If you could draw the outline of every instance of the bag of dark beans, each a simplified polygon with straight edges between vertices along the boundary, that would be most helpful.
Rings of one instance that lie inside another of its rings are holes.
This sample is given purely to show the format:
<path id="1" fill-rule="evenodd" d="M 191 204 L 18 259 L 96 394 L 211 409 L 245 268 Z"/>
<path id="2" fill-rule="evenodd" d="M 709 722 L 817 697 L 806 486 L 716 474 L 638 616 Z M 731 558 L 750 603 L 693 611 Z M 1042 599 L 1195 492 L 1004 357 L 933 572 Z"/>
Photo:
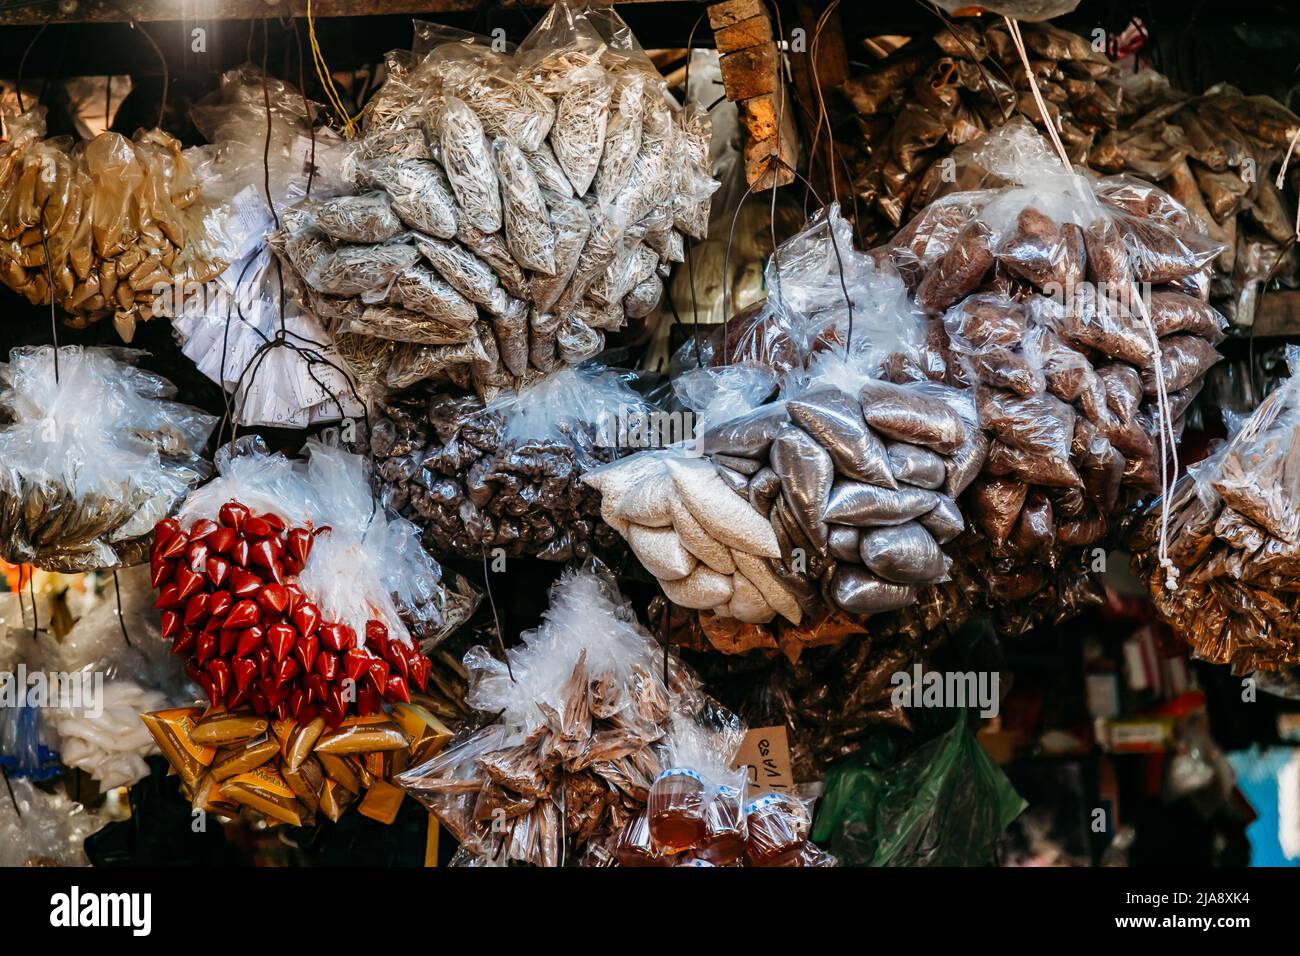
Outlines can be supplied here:
<path id="1" fill-rule="evenodd" d="M 1125 176 L 1096 180 L 1065 168 L 1029 124 L 1017 121 L 984 138 L 970 152 L 977 190 L 946 195 L 921 213 L 876 258 L 897 264 L 915 291 L 916 302 L 934 318 L 934 338 L 941 361 L 927 368 L 928 377 L 973 388 L 978 420 L 990 444 L 980 475 L 960 502 L 975 527 L 955 545 L 956 560 L 984 569 L 988 598 L 1010 629 L 1019 631 L 1042 619 L 1049 605 L 1072 609 L 1096 599 L 1098 591 L 1083 583 L 1123 510 L 1161 487 L 1162 452 L 1172 465 L 1172 443 L 1181 432 L 1183 416 L 1207 369 L 1216 361 L 1224 321 L 1209 305 L 1182 292 L 1179 280 L 1201 272 L 1221 249 L 1177 202 L 1157 188 Z"/>
<path id="2" fill-rule="evenodd" d="M 434 554 L 475 559 L 503 554 L 561 561 L 617 550 L 618 534 L 600 519 L 600 496 L 580 480 L 583 473 L 646 442 L 655 442 L 664 420 L 631 386 L 634 376 L 597 365 L 562 370 L 536 384 L 487 404 L 475 397 L 457 397 L 424 385 L 388 396 L 371 438 L 385 502 L 420 527 L 423 542 Z"/>

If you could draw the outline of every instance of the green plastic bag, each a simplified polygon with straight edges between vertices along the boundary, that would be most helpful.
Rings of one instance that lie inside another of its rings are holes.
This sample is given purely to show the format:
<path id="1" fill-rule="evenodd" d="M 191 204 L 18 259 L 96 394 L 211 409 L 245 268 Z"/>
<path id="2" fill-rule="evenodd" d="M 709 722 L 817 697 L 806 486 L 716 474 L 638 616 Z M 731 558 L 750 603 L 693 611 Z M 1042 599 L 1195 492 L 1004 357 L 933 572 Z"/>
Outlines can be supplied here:
<path id="1" fill-rule="evenodd" d="M 1027 805 L 977 741 L 962 712 L 952 728 L 919 748 L 899 763 L 891 763 L 886 751 L 870 749 L 831 770 L 817 816 L 812 839 L 827 846 L 843 866 L 981 866 L 995 863 L 995 849 L 1002 832 Z"/>

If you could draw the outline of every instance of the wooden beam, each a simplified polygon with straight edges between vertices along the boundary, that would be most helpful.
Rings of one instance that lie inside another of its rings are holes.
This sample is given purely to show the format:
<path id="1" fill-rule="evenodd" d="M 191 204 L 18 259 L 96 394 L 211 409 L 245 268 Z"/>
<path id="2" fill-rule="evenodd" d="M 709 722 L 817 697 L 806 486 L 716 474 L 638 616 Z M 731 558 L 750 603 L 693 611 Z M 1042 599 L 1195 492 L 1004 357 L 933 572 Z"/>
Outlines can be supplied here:
<path id="1" fill-rule="evenodd" d="M 754 97 L 773 94 L 780 85 L 778 54 L 774 44 L 769 43 L 729 53 L 721 57 L 720 64 L 725 91 L 728 99 L 734 102 L 740 102 Z"/>
<path id="2" fill-rule="evenodd" d="M 777 93 L 754 97 L 738 104 L 742 123 L 747 133 L 744 149 L 747 180 L 757 190 L 763 190 L 790 183 L 794 178 L 793 170 L 797 163 L 797 139 L 794 120 L 794 102 L 790 99 L 788 89 Z M 779 163 L 772 161 L 774 156 L 779 159 Z"/>
<path id="3" fill-rule="evenodd" d="M 720 65 L 726 98 L 737 104 L 745 133 L 744 154 L 747 182 L 753 189 L 762 190 L 793 182 L 798 150 L 793 114 L 795 105 L 782 77 L 782 55 L 769 12 L 762 0 L 724 0 L 709 5 L 708 13 L 720 59 Z"/>
<path id="4" fill-rule="evenodd" d="M 710 5 L 708 11 L 711 26 L 715 32 L 743 21 L 758 16 L 768 17 L 768 12 L 762 0 L 722 0 Z"/>
<path id="5" fill-rule="evenodd" d="M 763 44 L 772 44 L 774 39 L 771 20 L 764 16 L 754 16 L 714 30 L 715 45 L 720 54 L 726 54 Z"/>
<path id="6" fill-rule="evenodd" d="M 141 22 L 181 21 L 188 22 L 251 20 L 263 17 L 306 17 L 307 0 L 115 0 L 111 3 L 104 0 L 68 0 L 62 4 L 50 1 L 10 10 L 0 10 L 0 25 L 38 25 L 46 23 Z M 454 13 L 472 14 L 484 7 L 483 0 L 328 0 L 312 0 L 312 15 L 317 18 L 399 14 L 430 15 Z M 498 10 L 534 9 L 551 6 L 555 0 L 495 0 L 494 8 Z M 617 0 L 621 4 L 666 3 L 674 0 Z M 593 6 L 611 5 L 614 0 L 595 0 Z"/>

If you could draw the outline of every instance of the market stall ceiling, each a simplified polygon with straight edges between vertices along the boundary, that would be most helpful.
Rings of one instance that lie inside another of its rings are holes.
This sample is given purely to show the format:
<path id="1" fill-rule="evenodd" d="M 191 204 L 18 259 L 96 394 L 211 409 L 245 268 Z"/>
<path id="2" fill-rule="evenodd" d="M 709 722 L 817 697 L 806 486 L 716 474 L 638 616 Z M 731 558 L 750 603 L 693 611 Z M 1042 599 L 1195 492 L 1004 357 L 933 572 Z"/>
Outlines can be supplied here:
<path id="1" fill-rule="evenodd" d="M 306 45 L 306 0 L 122 0 L 121 4 L 84 0 L 66 14 L 53 1 L 0 0 L 0 78 L 14 79 L 26 54 L 23 72 L 25 77 L 120 74 L 147 75 L 161 72 L 157 55 L 144 37 L 132 34 L 134 21 L 161 47 L 171 75 L 220 72 L 246 61 L 250 47 L 260 60 L 263 22 L 267 24 L 272 71 L 297 55 L 293 36 L 281 27 L 295 17 L 302 41 Z M 332 69 L 345 70 L 380 61 L 386 51 L 410 47 L 412 18 L 423 18 L 483 34 L 500 27 L 512 41 L 522 38 L 538 20 L 550 0 L 509 0 L 487 4 L 476 0 L 312 0 L 316 33 Z M 644 47 L 680 47 L 703 12 L 703 4 L 686 0 L 623 0 L 617 6 Z M 711 42 L 707 19 L 697 32 L 697 44 L 707 45 Z M 195 28 L 204 30 L 201 44 L 195 44 Z"/>
<path id="2" fill-rule="evenodd" d="M 49 19 L 59 22 L 84 22 L 234 20 L 307 15 L 307 0 L 111 0 L 66 0 L 58 4 L 25 0 L 6 0 L 0 3 L 0 23 L 42 23 Z M 478 0 L 365 0 L 312 0 L 312 14 L 316 17 L 354 16 L 360 14 L 404 14 L 475 13 L 488 8 L 498 12 L 524 8 L 542 8 L 552 5 L 552 0 L 497 0 L 491 4 Z M 619 0 L 619 5 L 670 3 L 676 0 Z"/>

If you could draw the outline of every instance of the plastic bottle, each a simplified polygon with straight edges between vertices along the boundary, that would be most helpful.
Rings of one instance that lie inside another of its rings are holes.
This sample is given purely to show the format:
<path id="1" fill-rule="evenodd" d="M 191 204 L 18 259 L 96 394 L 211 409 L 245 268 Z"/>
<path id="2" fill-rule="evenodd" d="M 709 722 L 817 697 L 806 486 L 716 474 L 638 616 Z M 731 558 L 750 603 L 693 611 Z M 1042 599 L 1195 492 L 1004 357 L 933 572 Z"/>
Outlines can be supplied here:
<path id="1" fill-rule="evenodd" d="M 761 867 L 785 866 L 800 855 L 807 838 L 810 824 L 803 806 L 793 797 L 779 793 L 769 793 L 751 802 L 746 809 L 746 821 L 747 829 L 746 850 L 754 866 Z"/>
<path id="2" fill-rule="evenodd" d="M 647 867 L 662 866 L 665 862 L 654 846 L 650 833 L 648 817 L 644 812 L 633 818 L 616 834 L 610 851 L 620 865 L 630 867 Z"/>
<path id="3" fill-rule="evenodd" d="M 695 851 L 697 856 L 717 866 L 735 866 L 744 864 L 746 855 L 746 840 L 747 832 L 742 791 L 734 786 L 720 785 L 709 800 L 705 814 L 705 834 L 700 845 Z"/>
<path id="4" fill-rule="evenodd" d="M 705 835 L 706 788 L 702 779 L 695 771 L 683 768 L 672 768 L 662 772 L 656 779 L 649 791 L 647 807 L 650 835 L 657 849 L 668 855 L 680 853 L 696 845 Z"/>

